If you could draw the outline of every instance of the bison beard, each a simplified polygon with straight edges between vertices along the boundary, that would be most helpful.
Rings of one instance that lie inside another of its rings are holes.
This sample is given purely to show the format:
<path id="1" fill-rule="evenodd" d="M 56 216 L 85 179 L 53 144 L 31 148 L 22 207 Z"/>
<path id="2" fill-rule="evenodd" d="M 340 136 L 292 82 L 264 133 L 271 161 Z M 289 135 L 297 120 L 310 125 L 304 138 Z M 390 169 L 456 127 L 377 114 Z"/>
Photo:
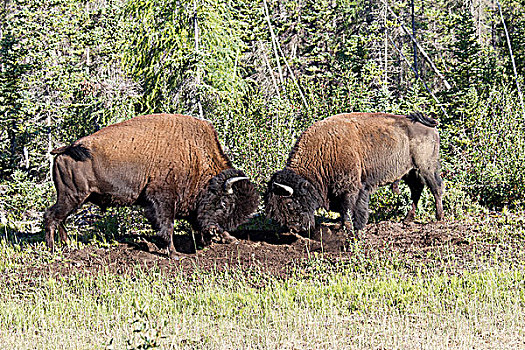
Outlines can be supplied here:
<path id="1" fill-rule="evenodd" d="M 102 129 L 98 132 L 81 139 L 69 146 L 56 149 L 51 153 L 57 155 L 53 168 L 53 179 L 57 193 L 57 201 L 45 212 L 44 223 L 48 248 L 54 250 L 54 234 L 57 229 L 62 241 L 67 242 L 67 234 L 62 224 L 69 215 L 84 203 L 90 202 L 104 208 L 114 205 L 139 205 L 145 209 L 145 214 L 154 228 L 167 244 L 170 257 L 176 251 L 173 242 L 173 227 L 175 219 L 187 219 L 202 236 L 206 242 L 213 241 L 229 242 L 235 239 L 225 230 L 232 230 L 245 221 L 258 207 L 258 193 L 242 171 L 232 168 L 229 160 L 222 151 L 215 131 L 209 122 L 186 116 L 160 114 L 138 117 Z M 194 139 L 185 139 L 190 136 Z"/>
<path id="2" fill-rule="evenodd" d="M 346 229 L 362 230 L 368 221 L 370 194 L 378 187 L 391 183 L 395 192 L 400 178 L 408 185 L 411 192 L 412 206 L 405 218 L 405 222 L 413 221 L 418 202 L 425 184 L 429 187 L 436 200 L 436 219 L 443 220 L 442 198 L 443 184 L 440 176 L 439 149 L 439 135 L 435 129 L 436 121 L 419 113 L 403 116 L 380 113 L 351 113 L 331 117 L 314 124 L 301 135 L 291 152 L 285 169 L 275 173 L 269 182 L 265 196 L 266 214 L 293 231 L 306 231 L 314 228 L 314 212 L 320 208 L 329 209 L 340 213 L 342 223 Z"/>

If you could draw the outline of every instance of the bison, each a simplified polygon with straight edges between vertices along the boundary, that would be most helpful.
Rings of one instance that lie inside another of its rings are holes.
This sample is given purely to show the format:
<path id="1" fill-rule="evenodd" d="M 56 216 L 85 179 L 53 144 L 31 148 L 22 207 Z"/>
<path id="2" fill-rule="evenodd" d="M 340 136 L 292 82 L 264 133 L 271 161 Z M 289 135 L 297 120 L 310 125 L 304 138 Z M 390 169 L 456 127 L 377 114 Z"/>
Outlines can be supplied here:
<path id="1" fill-rule="evenodd" d="M 234 169 L 230 161 L 221 148 L 217 134 L 210 122 L 184 115 L 156 114 L 141 116 L 106 127 L 67 146 L 50 151 L 56 155 L 53 167 L 53 179 L 57 194 L 56 203 L 46 210 L 44 219 L 46 245 L 54 251 L 54 235 L 57 228 L 62 241 L 67 241 L 67 234 L 61 223 L 84 202 L 94 203 L 103 209 L 113 205 L 137 205 L 145 208 L 145 215 L 167 244 L 168 256 L 172 256 L 175 251 L 173 235 L 174 219 L 185 218 L 207 239 L 229 242 L 235 240 L 227 231 L 235 228 L 246 220 L 258 207 L 258 195 L 253 185 L 242 171 Z"/>
<path id="2" fill-rule="evenodd" d="M 341 213 L 341 222 L 347 229 L 359 231 L 366 225 L 369 213 L 368 208 L 370 195 L 377 187 L 392 183 L 395 191 L 400 178 L 410 187 L 412 206 L 404 220 L 408 222 L 414 219 L 416 207 L 425 184 L 429 187 L 435 199 L 437 221 L 444 218 L 442 203 L 443 185 L 440 175 L 439 138 L 435 120 L 420 113 L 414 113 L 406 116 L 381 113 L 350 113 L 333 116 L 313 124 L 299 137 L 290 154 L 285 168 L 275 173 L 270 179 L 265 197 L 266 215 L 292 231 L 305 232 L 315 227 L 314 212 L 321 207 Z"/>

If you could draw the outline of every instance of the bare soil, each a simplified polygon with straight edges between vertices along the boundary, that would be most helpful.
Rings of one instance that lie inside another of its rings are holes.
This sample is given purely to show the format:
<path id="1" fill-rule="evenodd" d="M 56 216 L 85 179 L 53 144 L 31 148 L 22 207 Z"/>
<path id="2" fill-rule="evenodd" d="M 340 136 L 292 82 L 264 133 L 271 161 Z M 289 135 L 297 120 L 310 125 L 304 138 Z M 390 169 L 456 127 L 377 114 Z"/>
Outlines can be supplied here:
<path id="1" fill-rule="evenodd" d="M 171 274 L 190 274 L 195 271 L 220 271 L 238 266 L 244 271 L 261 272 L 284 278 L 290 276 L 297 267 L 305 266 L 315 257 L 338 266 L 355 262 L 356 254 L 365 259 L 372 258 L 399 260 L 426 265 L 445 265 L 460 273 L 462 269 L 482 262 L 484 256 L 489 257 L 501 244 L 478 238 L 483 236 L 478 225 L 461 222 L 416 223 L 408 225 L 390 222 L 381 222 L 377 224 L 369 224 L 358 238 L 352 236 L 330 224 L 323 226 L 321 232 L 311 239 L 305 238 L 288 233 L 279 234 L 271 231 L 239 231 L 231 233 L 238 238 L 237 242 L 230 244 L 214 244 L 191 254 L 179 253 L 174 259 L 168 259 L 165 251 L 153 243 L 154 239 L 136 236 L 119 237 L 118 243 L 105 247 L 90 245 L 81 249 L 70 246 L 64 248 L 61 257 L 43 266 L 28 267 L 29 275 L 66 275 L 77 272 L 88 273 L 96 273 L 103 270 L 113 273 L 131 273 L 139 266 L 149 269 L 158 268 Z M 515 259 L 515 252 L 523 250 L 516 247 L 506 246 L 506 251 Z"/>

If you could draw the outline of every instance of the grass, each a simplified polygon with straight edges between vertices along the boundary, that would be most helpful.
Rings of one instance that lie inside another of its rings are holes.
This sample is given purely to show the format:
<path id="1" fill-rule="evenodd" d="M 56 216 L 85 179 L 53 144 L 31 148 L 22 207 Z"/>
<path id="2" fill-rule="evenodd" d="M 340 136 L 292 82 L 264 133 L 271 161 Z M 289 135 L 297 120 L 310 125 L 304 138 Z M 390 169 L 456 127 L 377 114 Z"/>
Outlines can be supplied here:
<path id="1" fill-rule="evenodd" d="M 343 262 L 325 260 L 322 255 L 314 254 L 302 264 L 298 264 L 290 277 L 276 277 L 255 269 L 250 272 L 234 266 L 223 271 L 196 270 L 189 274 L 174 266 L 169 273 L 160 268 L 145 269 L 138 266 L 126 274 L 116 274 L 105 271 L 84 274 L 81 270 L 65 275 L 55 275 L 53 271 L 30 273 L 30 268 L 63 258 L 59 255 L 52 256 L 45 251 L 41 243 L 30 243 L 22 246 L 4 241 L 0 246 L 0 349 L 146 349 L 151 348 L 174 349 L 477 349 L 485 348 L 512 349 L 525 348 L 525 262 L 522 255 L 494 253 L 479 259 L 472 258 L 460 270 L 452 268 L 460 257 L 453 254 L 431 256 L 426 262 L 408 260 L 401 254 L 364 256 L 357 242 L 351 259 Z M 521 217 L 498 216 L 484 223 L 479 231 L 487 230 L 483 237 L 493 234 L 496 249 L 505 249 L 505 241 L 524 242 Z"/>
<path id="2" fill-rule="evenodd" d="M 220 349 L 243 348 L 259 349 L 294 348 L 479 348 L 496 343 L 501 348 L 523 347 L 525 319 L 524 269 L 492 269 L 458 276 L 423 274 L 411 276 L 392 270 L 381 270 L 376 276 L 344 272 L 331 274 L 321 282 L 314 279 L 269 280 L 263 288 L 253 288 L 235 273 L 200 275 L 190 283 L 186 276 L 167 278 L 158 272 L 137 270 L 135 276 L 98 275 L 90 276 L 75 275 L 67 278 L 37 280 L 20 290 L 3 284 L 0 300 L 0 347 L 5 348 L 74 348 L 89 349 L 113 347 L 117 349 L 154 347 Z"/>

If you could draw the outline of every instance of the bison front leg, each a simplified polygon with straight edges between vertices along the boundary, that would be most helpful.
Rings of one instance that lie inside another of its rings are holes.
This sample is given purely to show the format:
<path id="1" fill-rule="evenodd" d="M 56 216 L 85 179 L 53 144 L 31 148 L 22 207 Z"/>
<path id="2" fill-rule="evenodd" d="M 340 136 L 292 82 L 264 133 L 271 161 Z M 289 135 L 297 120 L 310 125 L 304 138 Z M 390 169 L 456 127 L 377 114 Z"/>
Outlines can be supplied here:
<path id="1" fill-rule="evenodd" d="M 348 231 L 353 230 L 353 217 L 358 194 L 356 193 L 347 193 L 343 195 L 341 206 L 341 213 L 340 211 L 342 228 Z"/>
<path id="2" fill-rule="evenodd" d="M 162 201 L 160 200 L 152 199 L 145 207 L 145 215 L 150 222 L 154 230 L 158 230 L 158 236 L 162 238 L 167 246 L 167 254 L 169 258 L 174 258 L 176 251 L 174 246 L 173 237 L 175 214 L 174 205 L 170 204 L 167 200 Z"/>
<path id="3" fill-rule="evenodd" d="M 170 224 L 166 223 L 163 225 L 161 227 L 159 235 L 162 237 L 167 244 L 167 254 L 170 259 L 175 257 L 176 250 L 173 241 L 173 235 L 174 227 L 173 220 Z"/>
<path id="4" fill-rule="evenodd" d="M 345 195 L 342 204 L 342 209 L 341 216 L 343 227 L 350 232 L 352 230 L 356 233 L 364 228 L 368 220 L 369 214 L 369 203 L 370 191 L 367 186 L 363 186 L 358 193 L 349 193 Z"/>
<path id="5" fill-rule="evenodd" d="M 354 209 L 353 216 L 353 227 L 355 231 L 359 231 L 363 229 L 366 225 L 368 221 L 369 214 L 369 210 L 370 190 L 367 186 L 363 186 L 360 190 L 358 195 Z"/>

